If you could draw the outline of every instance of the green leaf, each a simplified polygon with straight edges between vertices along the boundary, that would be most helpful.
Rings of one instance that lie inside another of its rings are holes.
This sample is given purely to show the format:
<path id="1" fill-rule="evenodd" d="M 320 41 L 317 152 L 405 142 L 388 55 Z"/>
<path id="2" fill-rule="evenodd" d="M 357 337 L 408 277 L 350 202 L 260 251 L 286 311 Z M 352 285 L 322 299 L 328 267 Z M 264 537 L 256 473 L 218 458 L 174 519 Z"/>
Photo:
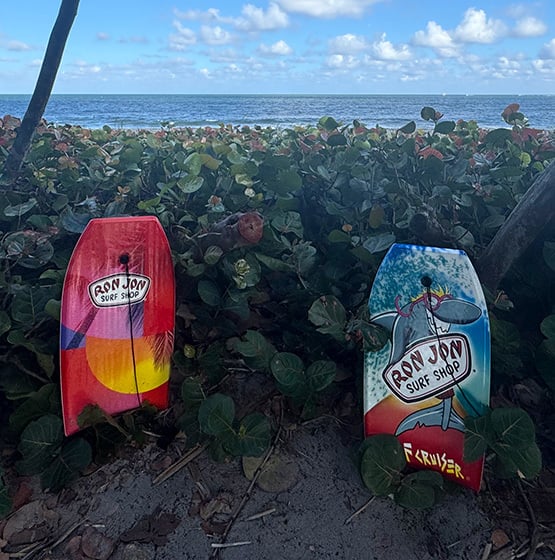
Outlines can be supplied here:
<path id="1" fill-rule="evenodd" d="M 311 322 L 318 327 L 318 331 L 324 334 L 329 334 L 339 341 L 345 341 L 346 312 L 345 309 L 339 300 L 333 295 L 322 296 L 312 303 L 308 313 L 308 317 Z"/>
<path id="2" fill-rule="evenodd" d="M 409 122 L 399 129 L 399 132 L 406 134 L 413 134 L 416 129 L 416 123 L 413 121 Z"/>
<path id="3" fill-rule="evenodd" d="M 494 146 L 502 148 L 505 146 L 506 142 L 512 140 L 512 133 L 510 130 L 503 128 L 499 128 L 490 131 L 486 135 L 484 139 L 484 143 L 493 145 Z"/>
<path id="4" fill-rule="evenodd" d="M 520 334 L 515 324 L 507 321 L 496 319 L 492 317 L 491 320 L 491 334 L 494 347 L 498 348 L 500 352 L 507 354 L 517 353 L 520 350 L 521 340 Z"/>
<path id="5" fill-rule="evenodd" d="M 233 456 L 257 457 L 261 456 L 269 447 L 271 439 L 271 431 L 270 424 L 266 416 L 260 413 L 253 413 L 243 418 L 241 421 L 235 437 L 231 439 L 231 444 L 224 443 L 224 448 L 225 446 Z"/>
<path id="6" fill-rule="evenodd" d="M 555 391 L 555 338 L 550 338 L 543 341 L 537 349 L 535 357 L 535 364 L 536 368 L 548 386 L 553 391 Z"/>
<path id="7" fill-rule="evenodd" d="M 11 308 L 11 316 L 14 321 L 28 328 L 34 325 L 46 315 L 44 310 L 47 302 L 50 298 L 50 290 L 44 288 L 39 289 L 27 284 L 19 291 L 15 295 L 12 301 Z"/>
<path id="8" fill-rule="evenodd" d="M 551 339 L 555 339 L 555 314 L 551 314 L 543 319 L 540 325 L 540 329 L 542 333 L 546 338 Z"/>
<path id="9" fill-rule="evenodd" d="M 297 212 L 289 211 L 291 212 L 280 212 L 271 222 L 272 227 L 277 231 L 283 234 L 292 233 L 302 239 L 303 235 L 303 227 L 300 214 Z"/>
<path id="10" fill-rule="evenodd" d="M 373 254 L 381 252 L 386 250 L 394 243 L 396 239 L 395 234 L 391 233 L 384 233 L 380 234 L 373 235 L 365 240 L 362 245 L 368 251 Z"/>
<path id="11" fill-rule="evenodd" d="M 88 466 L 92 460 L 92 450 L 90 444 L 82 438 L 74 438 L 63 446 L 61 452 L 44 471 L 41 476 L 41 484 L 43 489 L 48 489 L 53 492 L 57 492 L 77 477 L 80 471 Z"/>
<path id="12" fill-rule="evenodd" d="M 201 429 L 205 434 L 220 437 L 234 433 L 233 427 L 233 423 L 235 415 L 235 406 L 231 397 L 217 393 L 210 396 L 203 401 L 199 407 L 198 418 Z"/>
<path id="13" fill-rule="evenodd" d="M 413 509 L 424 509 L 432 507 L 436 504 L 440 495 L 443 485 L 443 479 L 440 473 L 433 471 L 419 471 L 405 476 L 402 480 L 394 495 L 395 502 L 403 507 Z"/>
<path id="14" fill-rule="evenodd" d="M 198 360 L 200 368 L 210 383 L 214 384 L 219 382 L 225 374 L 225 369 L 223 365 L 224 346 L 222 342 L 218 341 L 211 344 L 201 354 Z"/>
<path id="15" fill-rule="evenodd" d="M 11 510 L 12 506 L 12 502 L 8 492 L 8 488 L 7 488 L 3 479 L 3 474 L 0 469 L 0 519 L 6 516 Z"/>
<path id="16" fill-rule="evenodd" d="M 555 271 L 555 242 L 545 241 L 543 247 L 543 256 L 546 263 L 551 269 L 551 270 Z"/>
<path id="17" fill-rule="evenodd" d="M 198 407 L 206 399 L 205 393 L 202 387 L 202 384 L 199 378 L 188 378 L 183 381 L 181 388 L 181 397 L 186 407 L 191 408 Z"/>
<path id="18" fill-rule="evenodd" d="M 444 121 L 436 124 L 434 128 L 434 133 L 447 134 L 451 133 L 455 128 L 456 124 L 454 121 Z"/>
<path id="19" fill-rule="evenodd" d="M 473 462 L 483 457 L 488 445 L 493 440 L 493 432 L 491 426 L 490 412 L 486 415 L 478 417 L 467 416 L 464 420 L 465 425 L 464 444 L 464 460 L 468 462 Z"/>
<path id="20" fill-rule="evenodd" d="M 309 388 L 315 392 L 321 391 L 332 383 L 335 379 L 337 367 L 334 361 L 319 360 L 311 364 L 306 371 L 306 376 Z"/>
<path id="21" fill-rule="evenodd" d="M 6 311 L 2 310 L 0 310 L 0 336 L 4 334 L 10 330 L 11 328 L 11 321 L 10 317 Z"/>
<path id="22" fill-rule="evenodd" d="M 360 319 L 350 320 L 346 329 L 349 334 L 357 336 L 360 335 L 362 336 L 364 350 L 367 352 L 372 352 L 381 350 L 389 340 L 391 333 L 385 328 L 376 324 L 370 323 Z"/>
<path id="23" fill-rule="evenodd" d="M 24 475 L 31 475 L 40 473 L 48 466 L 59 451 L 59 448 L 63 440 L 63 433 L 62 420 L 57 416 L 48 414 L 34 421 L 30 422 L 22 433 L 18 449 L 23 458 L 17 465 L 19 472 Z"/>
<path id="24" fill-rule="evenodd" d="M 383 496 L 390 494 L 399 486 L 401 478 L 401 473 L 406 465 L 406 461 L 403 450 L 401 445 L 395 436 L 387 434 L 379 434 L 366 439 L 364 443 L 365 449 L 361 461 L 361 473 L 364 484 L 376 495 Z"/>
<path id="25" fill-rule="evenodd" d="M 54 253 L 54 249 L 47 236 L 33 231 L 26 230 L 8 234 L 2 241 L 2 244 L 8 257 L 16 261 L 20 266 L 33 269 L 41 267 L 50 261 Z"/>
<path id="26" fill-rule="evenodd" d="M 217 285 L 213 282 L 209 280 L 200 280 L 198 284 L 197 289 L 199 295 L 203 302 L 210 306 L 215 307 L 219 305 L 221 301 L 221 297 L 219 289 Z"/>
<path id="27" fill-rule="evenodd" d="M 482 228 L 486 230 L 489 229 L 496 229 L 500 227 L 505 221 L 505 217 L 501 214 L 494 214 L 489 216 L 484 220 L 483 220 L 481 224 Z"/>
<path id="28" fill-rule="evenodd" d="M 297 388 L 300 384 L 304 384 L 304 365 L 302 359 L 295 354 L 287 352 L 281 352 L 275 354 L 271 360 L 270 367 L 272 374 L 278 383 L 284 387 Z"/>
<path id="29" fill-rule="evenodd" d="M 436 111 L 433 107 L 426 106 L 422 108 L 421 112 L 421 116 L 424 120 L 428 121 L 431 120 L 435 121 L 436 119 Z"/>
<path id="30" fill-rule="evenodd" d="M 385 215 L 385 211 L 383 207 L 378 204 L 374 204 L 371 209 L 368 219 L 368 222 L 371 228 L 378 229 L 384 222 Z"/>
<path id="31" fill-rule="evenodd" d="M 51 298 L 46 302 L 44 310 L 51 317 L 59 322 L 61 310 L 61 300 L 53 299 Z"/>
<path id="32" fill-rule="evenodd" d="M 321 118 L 320 118 L 318 122 L 318 125 L 326 130 L 331 132 L 332 131 L 336 129 L 340 126 L 338 122 L 336 120 L 329 116 L 325 116 Z"/>
<path id="33" fill-rule="evenodd" d="M 191 194 L 199 190 L 203 185 L 204 181 L 203 177 L 199 177 L 192 174 L 178 180 L 177 185 L 182 192 L 186 194 Z"/>
<path id="34" fill-rule="evenodd" d="M 4 215 L 8 217 L 19 217 L 26 213 L 34 207 L 35 207 L 38 201 L 34 198 L 30 198 L 30 199 L 20 204 L 7 206 L 4 210 Z"/>
<path id="35" fill-rule="evenodd" d="M 274 271 L 283 272 L 291 272 L 295 269 L 292 265 L 281 260 L 276 258 L 259 253 L 255 253 L 256 258 L 270 270 Z"/>
<path id="36" fill-rule="evenodd" d="M 348 141 L 344 134 L 340 132 L 336 132 L 334 133 L 333 133 L 328 136 L 326 141 L 328 145 L 333 146 L 340 146 L 347 145 Z"/>
<path id="37" fill-rule="evenodd" d="M 535 429 L 534 424 L 527 412 L 519 408 L 495 408 L 491 414 L 491 425 L 497 439 L 498 444 L 509 448 L 512 450 L 525 448 L 535 441 Z"/>
<path id="38" fill-rule="evenodd" d="M 328 235 L 328 240 L 332 243 L 344 243 L 351 244 L 351 237 L 345 232 L 340 230 L 334 229 Z"/>
<path id="39" fill-rule="evenodd" d="M 204 253 L 203 259 L 206 264 L 210 266 L 215 265 L 220 259 L 223 254 L 223 250 L 217 246 L 213 245 L 208 247 Z"/>
<path id="40" fill-rule="evenodd" d="M 189 155 L 185 160 L 184 164 L 191 175 L 198 176 L 201 170 L 203 164 L 203 160 L 200 154 L 194 152 Z"/>
<path id="41" fill-rule="evenodd" d="M 251 330 L 247 330 L 244 336 L 244 340 L 239 340 L 235 341 L 233 347 L 235 351 L 246 357 L 259 357 L 264 356 L 268 353 L 268 349 L 273 347 L 271 345 L 265 337 L 256 331 Z"/>
<path id="42" fill-rule="evenodd" d="M 46 414 L 57 414 L 61 413 L 61 406 L 58 384 L 51 383 L 42 386 L 19 406 L 10 416 L 9 420 L 10 428 L 17 433 L 21 433 L 24 429 L 31 421 L 36 420 Z"/>
<path id="43" fill-rule="evenodd" d="M 232 291 L 231 291 L 225 299 L 221 308 L 224 312 L 231 313 L 243 320 L 247 320 L 250 315 L 250 309 L 248 299 L 248 292 L 239 292 L 243 297 L 238 297 L 238 295 Z"/>
<path id="44" fill-rule="evenodd" d="M 512 478 L 517 477 L 529 479 L 534 478 L 540 473 L 542 466 L 542 462 L 541 453 L 536 443 L 532 442 L 526 447 L 519 449 L 513 449 L 509 447 L 498 446 L 494 446 L 493 449 L 496 453 L 496 473 L 501 478 Z"/>
<path id="45" fill-rule="evenodd" d="M 266 181 L 266 185 L 269 190 L 285 197 L 298 190 L 302 187 L 302 178 L 296 171 L 289 169 L 280 169 L 277 175 L 270 176 Z"/>
<path id="46" fill-rule="evenodd" d="M 306 276 L 314 266 L 316 262 L 317 249 L 309 242 L 301 242 L 293 246 L 292 251 L 293 255 L 292 256 L 297 271 L 300 276 Z"/>

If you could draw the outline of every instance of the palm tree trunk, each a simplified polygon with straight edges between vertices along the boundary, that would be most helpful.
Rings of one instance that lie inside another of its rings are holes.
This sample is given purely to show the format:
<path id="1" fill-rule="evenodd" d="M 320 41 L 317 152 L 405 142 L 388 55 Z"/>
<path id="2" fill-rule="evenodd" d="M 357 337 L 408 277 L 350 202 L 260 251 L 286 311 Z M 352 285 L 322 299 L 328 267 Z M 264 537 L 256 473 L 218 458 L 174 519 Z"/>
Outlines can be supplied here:
<path id="1" fill-rule="evenodd" d="M 58 15 L 50 36 L 46 51 L 34 91 L 6 161 L 6 172 L 13 183 L 21 168 L 23 162 L 29 150 L 34 133 L 43 115 L 52 90 L 61 61 L 66 42 L 79 6 L 79 0 L 62 0 Z"/>

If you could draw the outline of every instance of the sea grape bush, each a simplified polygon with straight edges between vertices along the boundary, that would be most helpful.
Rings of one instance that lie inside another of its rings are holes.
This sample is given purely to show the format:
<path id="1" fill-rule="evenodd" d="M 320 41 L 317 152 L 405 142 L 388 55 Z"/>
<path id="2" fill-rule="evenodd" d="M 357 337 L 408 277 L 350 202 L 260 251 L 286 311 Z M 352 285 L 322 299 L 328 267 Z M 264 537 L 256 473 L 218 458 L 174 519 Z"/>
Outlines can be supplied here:
<path id="1" fill-rule="evenodd" d="M 366 304 L 373 277 L 385 251 L 394 241 L 464 248 L 472 258 L 478 257 L 537 176 L 555 157 L 554 132 L 532 129 L 516 103 L 503 110 L 504 128 L 482 130 L 475 121 L 449 121 L 431 107 L 422 108 L 422 119 L 434 122 L 433 130 L 422 132 L 414 121 L 397 130 L 366 126 L 357 120 L 349 125 L 324 116 L 315 126 L 279 129 L 229 126 L 138 131 L 41 125 L 15 185 L 5 175 L 0 177 L 0 282 L 2 302 L 0 313 L 0 400 L 9 403 L 10 421 L 2 436 L 16 441 L 29 429 L 49 429 L 55 454 L 64 454 L 52 419 L 60 415 L 58 392 L 58 321 L 64 272 L 78 236 L 90 218 L 148 214 L 158 216 L 168 235 L 174 256 L 177 285 L 177 326 L 173 378 L 183 389 L 174 397 L 180 412 L 177 422 L 190 444 L 209 437 L 220 456 L 261 453 L 268 441 L 269 425 L 259 416 L 236 416 L 232 397 L 210 395 L 238 360 L 250 371 L 264 372 L 300 416 L 319 414 L 362 369 L 360 349 L 378 348 L 387 340 L 383 332 L 368 322 Z M 553 228 L 546 228 L 545 236 L 511 273 L 504 288 L 509 297 L 491 293 L 494 383 L 498 389 L 530 377 L 551 391 L 554 385 L 553 317 L 555 257 Z M 0 120 L 0 170 L 20 120 L 7 116 Z M 76 469 L 90 456 L 90 450 L 80 443 L 70 448 Z M 247 243 L 228 236 L 246 223 L 255 237 Z M 35 450 L 20 447 L 23 464 Z M 214 423 L 224 410 L 229 425 Z M 437 490 L 435 480 L 414 481 L 427 486 Z M 83 432 L 83 443 L 99 441 Z"/>

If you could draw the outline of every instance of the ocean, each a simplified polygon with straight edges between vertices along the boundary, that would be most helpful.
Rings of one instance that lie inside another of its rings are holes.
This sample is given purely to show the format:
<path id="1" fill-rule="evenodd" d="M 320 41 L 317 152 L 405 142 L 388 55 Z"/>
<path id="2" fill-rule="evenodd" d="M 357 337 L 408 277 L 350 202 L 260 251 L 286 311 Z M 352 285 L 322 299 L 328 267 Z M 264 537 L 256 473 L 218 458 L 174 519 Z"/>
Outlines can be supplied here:
<path id="1" fill-rule="evenodd" d="M 356 119 L 368 126 L 378 125 L 395 130 L 413 119 L 419 128 L 427 129 L 433 126 L 420 117 L 421 107 L 430 106 L 444 114 L 444 120 L 476 120 L 482 128 L 494 128 L 507 126 L 501 118 L 502 110 L 511 103 L 519 103 L 523 114 L 528 118 L 530 126 L 555 131 L 555 95 L 319 95 L 172 95 L 110 94 L 66 95 L 56 94 L 49 99 L 44 116 L 48 123 L 77 125 L 88 128 L 100 128 L 105 125 L 115 128 L 138 129 L 158 129 L 163 122 L 170 122 L 177 127 L 187 126 L 198 127 L 225 124 L 284 128 L 296 125 L 315 125 L 322 116 L 330 116 L 346 125 Z M 8 114 L 22 118 L 31 95 L 0 95 L 0 117 Z"/>

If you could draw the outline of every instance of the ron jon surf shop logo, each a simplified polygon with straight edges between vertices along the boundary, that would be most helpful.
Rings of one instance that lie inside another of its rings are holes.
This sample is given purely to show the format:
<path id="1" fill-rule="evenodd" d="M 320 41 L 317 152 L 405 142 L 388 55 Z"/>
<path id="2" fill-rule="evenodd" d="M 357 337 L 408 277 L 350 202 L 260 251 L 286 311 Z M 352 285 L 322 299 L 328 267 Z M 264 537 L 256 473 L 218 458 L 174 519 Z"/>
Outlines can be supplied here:
<path id="1" fill-rule="evenodd" d="M 146 276 L 132 273 L 128 274 L 119 273 L 104 277 L 93 282 L 88 286 L 88 290 L 90 298 L 93 304 L 98 307 L 113 307 L 138 303 L 144 300 L 149 290 L 151 282 L 150 278 Z"/>
<path id="2" fill-rule="evenodd" d="M 417 402 L 441 394 L 466 378 L 471 373 L 471 357 L 469 343 L 465 336 L 452 334 L 427 338 L 408 348 L 401 358 L 388 366 L 382 375 L 386 384 L 396 396 L 406 403 Z"/>

